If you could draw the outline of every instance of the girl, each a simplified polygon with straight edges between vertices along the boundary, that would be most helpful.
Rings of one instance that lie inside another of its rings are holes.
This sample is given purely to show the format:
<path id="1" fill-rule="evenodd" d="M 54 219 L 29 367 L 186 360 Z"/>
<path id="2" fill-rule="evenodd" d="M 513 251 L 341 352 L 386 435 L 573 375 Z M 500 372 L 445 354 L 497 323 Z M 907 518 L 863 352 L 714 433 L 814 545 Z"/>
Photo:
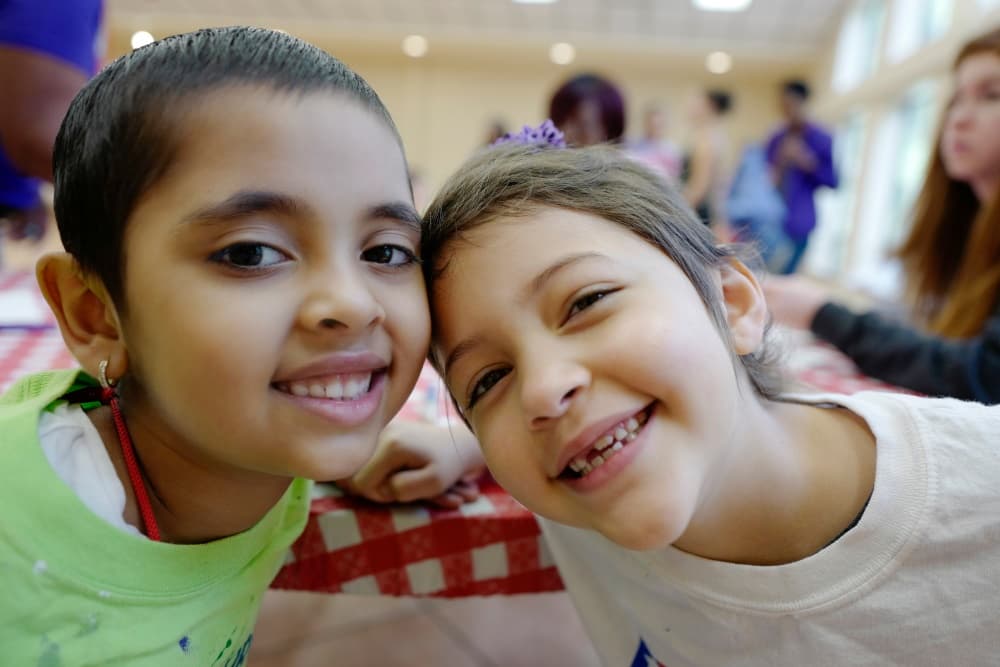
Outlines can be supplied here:
<path id="1" fill-rule="evenodd" d="M 0 490 L 0 566 L 5 584 L 0 609 L 0 644 L 6 665 L 243 665 L 260 598 L 305 521 L 310 493 L 305 479 L 335 479 L 353 475 L 371 454 L 377 435 L 407 397 L 422 365 L 430 331 L 418 258 L 418 225 L 399 136 L 379 98 L 361 78 L 326 53 L 280 32 L 225 27 L 176 36 L 135 51 L 108 66 L 76 97 L 60 130 L 55 150 L 55 207 L 65 252 L 39 262 L 37 275 L 65 339 L 84 370 L 45 373 L 25 378 L 0 400 L 0 466 L 7 472 Z"/>
<path id="2" fill-rule="evenodd" d="M 610 148 L 560 149 L 536 145 L 506 145 L 477 155 L 452 178 L 426 213 L 422 246 L 434 325 L 431 354 L 496 479 L 538 516 L 563 579 L 600 654 L 607 665 L 987 665 L 998 653 L 995 625 L 1000 582 L 995 575 L 1000 527 L 999 461 L 991 447 L 1000 429 L 1000 408 L 882 393 L 847 396 L 782 396 L 765 345 L 768 314 L 758 282 L 730 247 L 718 246 L 681 201 L 650 172 Z"/>
<path id="3" fill-rule="evenodd" d="M 1000 178 L 1000 28 L 966 43 L 957 57 L 954 72 L 954 94 L 943 122 L 909 235 L 899 252 L 907 277 L 914 324 L 903 324 L 876 313 L 855 313 L 831 300 L 827 290 L 796 279 L 769 279 L 764 287 L 776 319 L 791 326 L 810 329 L 814 334 L 838 347 L 855 361 L 865 374 L 920 392 L 1000 404 Z"/>

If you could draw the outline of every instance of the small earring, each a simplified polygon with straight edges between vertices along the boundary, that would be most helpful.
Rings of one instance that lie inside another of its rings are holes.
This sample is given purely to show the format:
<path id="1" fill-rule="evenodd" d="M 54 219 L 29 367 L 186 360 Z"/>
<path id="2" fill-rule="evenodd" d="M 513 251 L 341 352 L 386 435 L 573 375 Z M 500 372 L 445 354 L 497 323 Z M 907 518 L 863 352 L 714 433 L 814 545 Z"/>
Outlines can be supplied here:
<path id="1" fill-rule="evenodd" d="M 105 359 L 99 362 L 99 375 L 98 379 L 101 387 L 106 390 L 111 389 L 114 387 L 115 382 L 109 379 L 107 375 L 107 369 L 109 364 L 109 360 Z"/>

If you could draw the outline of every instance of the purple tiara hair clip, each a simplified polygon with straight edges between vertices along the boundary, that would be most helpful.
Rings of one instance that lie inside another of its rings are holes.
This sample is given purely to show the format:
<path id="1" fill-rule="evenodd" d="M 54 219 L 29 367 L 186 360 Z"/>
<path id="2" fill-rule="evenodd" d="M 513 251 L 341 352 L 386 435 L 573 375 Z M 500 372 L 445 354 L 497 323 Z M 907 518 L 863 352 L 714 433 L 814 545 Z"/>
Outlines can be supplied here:
<path id="1" fill-rule="evenodd" d="M 521 131 L 515 134 L 510 133 L 503 135 L 491 145 L 496 146 L 506 144 L 539 145 L 555 148 L 566 148 L 567 146 L 563 133 L 555 126 L 551 120 L 546 120 L 537 127 L 525 125 Z"/>

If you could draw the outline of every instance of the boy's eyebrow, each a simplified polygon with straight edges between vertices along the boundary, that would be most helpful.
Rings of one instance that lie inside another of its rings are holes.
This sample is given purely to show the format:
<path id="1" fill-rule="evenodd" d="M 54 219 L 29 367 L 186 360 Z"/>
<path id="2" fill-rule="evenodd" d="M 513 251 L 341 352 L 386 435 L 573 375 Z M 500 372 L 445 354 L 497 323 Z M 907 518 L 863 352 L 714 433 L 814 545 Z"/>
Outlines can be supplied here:
<path id="1" fill-rule="evenodd" d="M 301 200 L 291 196 L 273 191 L 242 190 L 219 202 L 208 205 L 183 218 L 186 223 L 203 223 L 226 222 L 243 218 L 262 212 L 282 214 L 291 217 L 302 216 L 311 212 L 311 207 Z M 389 219 L 399 221 L 418 234 L 420 230 L 420 217 L 412 205 L 402 201 L 374 205 L 366 210 L 364 216 L 365 220 Z"/>
<path id="2" fill-rule="evenodd" d="M 256 213 L 267 212 L 284 214 L 292 216 L 301 214 L 309 211 L 308 205 L 294 197 L 271 191 L 244 190 L 236 193 L 219 202 L 208 205 L 183 218 L 185 223 L 201 223 L 222 222 L 241 219 Z"/>
<path id="3" fill-rule="evenodd" d="M 415 208 L 411 204 L 400 201 L 381 204 L 371 207 L 366 213 L 365 218 L 370 220 L 385 219 L 395 220 L 403 223 L 414 232 L 419 233 L 421 226 L 421 219 Z"/>

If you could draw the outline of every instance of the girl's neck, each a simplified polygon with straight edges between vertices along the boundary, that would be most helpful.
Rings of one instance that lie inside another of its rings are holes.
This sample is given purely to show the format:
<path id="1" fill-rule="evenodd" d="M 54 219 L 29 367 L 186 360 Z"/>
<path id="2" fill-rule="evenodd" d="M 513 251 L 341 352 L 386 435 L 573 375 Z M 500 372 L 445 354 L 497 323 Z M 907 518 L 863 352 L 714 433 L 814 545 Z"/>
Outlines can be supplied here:
<path id="1" fill-rule="evenodd" d="M 990 176 L 970 181 L 970 185 L 978 201 L 981 208 L 989 205 L 996 196 L 1000 190 L 1000 174 L 995 174 Z"/>
<path id="2" fill-rule="evenodd" d="M 688 528 L 673 546 L 708 559 L 756 565 L 772 565 L 797 561 L 819 551 L 833 541 L 851 525 L 865 506 L 874 485 L 875 461 L 874 437 L 860 419 L 844 409 L 828 409 L 791 403 L 749 401 L 752 405 L 732 443 L 732 454 L 703 496 Z"/>
<path id="3" fill-rule="evenodd" d="M 279 501 L 292 479 L 232 468 L 213 461 L 200 460 L 165 434 L 166 430 L 155 420 L 142 419 L 142 412 L 126 411 L 126 420 L 140 464 L 143 479 L 163 541 L 182 544 L 203 543 L 241 533 L 254 526 Z M 126 500 L 124 520 L 145 533 L 130 479 L 123 459 L 121 446 L 108 408 L 99 408 L 88 414 L 99 432 L 125 491 Z"/>

